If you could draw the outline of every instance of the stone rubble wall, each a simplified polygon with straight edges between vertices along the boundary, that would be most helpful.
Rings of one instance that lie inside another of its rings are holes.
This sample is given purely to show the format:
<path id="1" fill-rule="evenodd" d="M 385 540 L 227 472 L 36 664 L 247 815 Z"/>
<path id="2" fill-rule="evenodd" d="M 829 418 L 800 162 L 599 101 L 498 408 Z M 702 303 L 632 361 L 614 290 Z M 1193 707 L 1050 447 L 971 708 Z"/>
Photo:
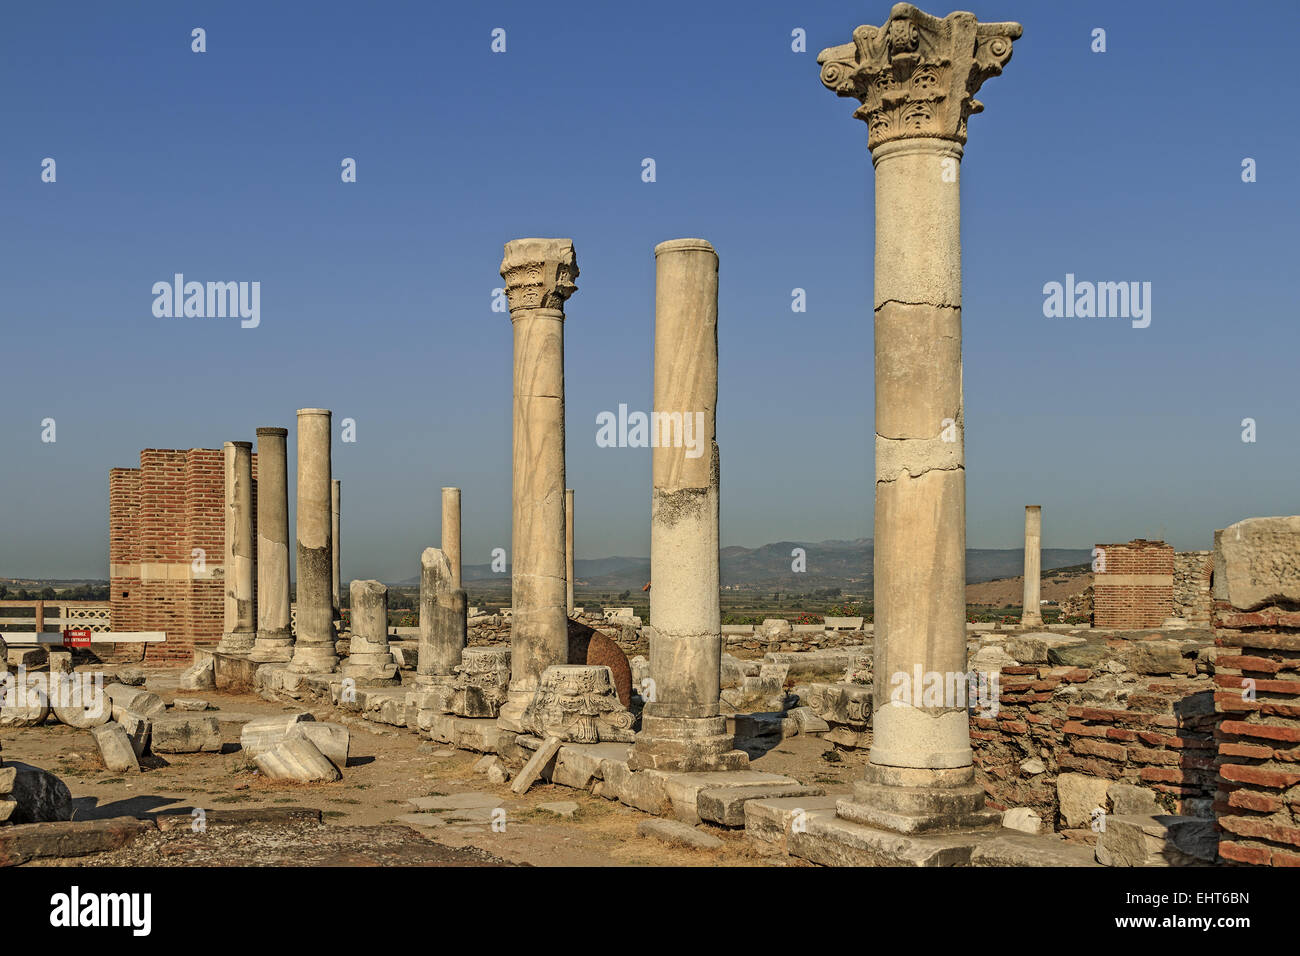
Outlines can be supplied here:
<path id="1" fill-rule="evenodd" d="M 1212 607 L 1211 583 L 1213 560 L 1212 551 L 1176 552 L 1174 559 L 1173 584 L 1173 615 L 1186 621 L 1192 626 L 1209 627 Z"/>

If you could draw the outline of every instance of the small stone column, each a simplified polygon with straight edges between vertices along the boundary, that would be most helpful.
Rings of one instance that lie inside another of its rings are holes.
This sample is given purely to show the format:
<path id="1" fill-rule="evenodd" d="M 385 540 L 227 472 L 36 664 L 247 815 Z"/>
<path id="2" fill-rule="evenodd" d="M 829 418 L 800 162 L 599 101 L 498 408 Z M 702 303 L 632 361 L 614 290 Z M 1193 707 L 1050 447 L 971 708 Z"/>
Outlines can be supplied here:
<path id="1" fill-rule="evenodd" d="M 334 671 L 338 662 L 332 604 L 332 568 L 331 413 L 328 409 L 298 409 L 296 547 L 297 589 L 296 641 L 290 670 L 299 673 L 329 673 Z"/>
<path id="2" fill-rule="evenodd" d="M 858 26 L 851 42 L 823 50 L 818 58 L 823 85 L 861 104 L 853 115 L 866 123 L 875 172 L 875 452 L 874 587 L 875 633 L 873 740 L 866 777 L 837 809 L 840 818 L 890 829 L 905 829 L 922 818 L 937 826 L 986 824 L 982 790 L 974 782 L 965 692 L 936 706 L 914 690 L 937 673 L 955 692 L 968 669 L 965 628 L 965 500 L 961 344 L 960 166 L 969 116 L 984 108 L 973 96 L 987 78 L 999 75 L 1023 29 L 1017 23 L 978 23 L 972 13 L 957 12 L 941 19 L 899 2 L 884 27 Z"/>
<path id="3" fill-rule="evenodd" d="M 333 621 L 341 623 L 341 577 L 340 573 L 341 555 L 340 525 L 341 517 L 341 480 L 331 478 L 331 532 L 332 554 L 332 605 Z"/>
<path id="4" fill-rule="evenodd" d="M 225 628 L 217 650 L 225 653 L 246 654 L 251 651 L 256 638 L 257 618 L 254 572 L 252 463 L 252 446 L 250 442 L 226 442 L 224 446 L 225 482 Z"/>
<path id="5" fill-rule="evenodd" d="M 651 571 L 649 652 L 654 691 L 645 708 L 628 765 L 636 769 L 695 771 L 734 769 L 748 764 L 746 754 L 736 750 L 724 716 L 719 713 L 721 652 L 719 558 L 719 454 L 715 436 L 718 361 L 717 342 L 718 257 L 710 243 L 701 239 L 677 239 L 656 246 L 656 276 L 651 535 Z"/>
<path id="6" fill-rule="evenodd" d="M 565 496 L 566 538 L 566 573 L 567 607 L 568 612 L 571 616 L 575 608 L 574 589 L 574 489 L 566 489 Z"/>
<path id="7" fill-rule="evenodd" d="M 548 666 L 567 663 L 568 647 L 565 569 L 565 442 L 563 340 L 565 300 L 576 290 L 577 264 L 571 240 L 530 238 L 508 241 L 501 267 L 513 326 L 514 358 L 513 455 L 511 682 L 508 697 L 499 717 L 503 728 L 524 732 L 523 713 L 538 688 L 540 677 Z"/>
<path id="8" fill-rule="evenodd" d="M 1029 505 L 1025 509 L 1024 582 L 1023 592 L 1022 627 L 1042 627 L 1040 600 L 1041 554 L 1041 505 Z"/>
<path id="9" fill-rule="evenodd" d="M 352 632 L 348 657 L 339 670 L 343 676 L 370 683 L 394 683 L 398 669 L 390 651 L 388 641 L 388 588 L 377 580 L 353 580 L 350 587 L 350 608 L 352 620 Z"/>
<path id="10" fill-rule="evenodd" d="M 450 566 L 451 573 L 450 586 L 453 590 L 460 589 L 462 585 L 461 530 L 461 492 L 459 488 L 445 486 L 442 490 L 442 549 Z"/>
<path id="11" fill-rule="evenodd" d="M 456 666 L 460 664 L 467 641 L 467 605 L 465 592 L 453 586 L 452 566 L 444 550 L 428 548 L 422 552 L 419 603 L 419 639 L 416 682 L 423 684 L 447 683 L 454 679 Z"/>
<path id="12" fill-rule="evenodd" d="M 257 598 L 258 624 L 255 644 L 249 656 L 255 662 L 286 662 L 291 659 L 293 642 L 290 607 L 290 565 L 286 442 L 288 429 L 276 427 L 257 428 L 258 480 L 257 509 Z"/>

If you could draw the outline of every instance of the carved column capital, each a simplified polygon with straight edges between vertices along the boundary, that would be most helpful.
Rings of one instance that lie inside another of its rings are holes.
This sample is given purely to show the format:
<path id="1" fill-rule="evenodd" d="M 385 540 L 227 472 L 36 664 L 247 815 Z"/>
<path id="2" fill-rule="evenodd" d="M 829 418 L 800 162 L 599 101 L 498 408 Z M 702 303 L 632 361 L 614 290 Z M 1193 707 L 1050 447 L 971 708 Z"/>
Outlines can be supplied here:
<path id="1" fill-rule="evenodd" d="M 907 3 L 896 3 L 883 27 L 862 25 L 854 30 L 852 42 L 824 49 L 818 56 L 823 84 L 838 95 L 857 99 L 862 104 L 853 115 L 869 125 L 868 145 L 871 150 L 884 143 L 907 138 L 930 137 L 966 143 L 967 116 L 982 111 L 984 105 L 973 97 L 987 79 L 999 75 L 1012 54 L 1012 41 L 1022 36 L 1022 25 L 1014 22 L 979 23 L 971 12 L 955 12 L 940 20 Z"/>
<path id="2" fill-rule="evenodd" d="M 512 318 L 519 311 L 537 309 L 550 309 L 563 310 L 564 302 L 577 288 L 575 280 L 579 273 L 572 241 L 567 239 L 525 238 L 507 241 L 500 272 L 506 283 L 505 289 Z"/>

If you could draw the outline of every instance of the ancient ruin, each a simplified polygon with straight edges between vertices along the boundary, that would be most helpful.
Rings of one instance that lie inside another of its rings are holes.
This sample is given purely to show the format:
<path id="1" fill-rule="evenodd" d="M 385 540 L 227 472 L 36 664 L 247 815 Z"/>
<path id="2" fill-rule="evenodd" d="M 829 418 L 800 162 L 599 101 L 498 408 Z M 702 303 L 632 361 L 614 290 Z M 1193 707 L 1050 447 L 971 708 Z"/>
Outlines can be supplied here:
<path id="1" fill-rule="evenodd" d="M 771 346 L 731 311 L 756 310 L 751 270 L 729 285 L 712 242 L 687 236 L 654 244 L 653 326 L 649 287 L 652 232 L 634 249 L 643 291 L 631 295 L 597 234 L 580 305 L 607 314 L 609 288 L 630 302 L 618 319 L 654 349 L 611 348 L 580 322 L 566 410 L 565 312 L 579 273 L 572 239 L 513 238 L 501 258 L 457 234 L 483 272 L 466 283 L 492 316 L 437 344 L 443 366 L 470 362 L 469 336 L 500 361 L 473 368 L 482 444 L 444 407 L 468 382 L 427 376 L 440 396 L 384 422 L 366 391 L 339 389 L 337 409 L 297 409 L 296 443 L 277 425 L 310 390 L 278 407 L 254 380 L 247 408 L 219 400 L 221 419 L 186 437 L 215 447 L 141 450 L 138 467 L 109 470 L 107 589 L 88 592 L 62 578 L 0 585 L 0 866 L 230 866 L 564 865 L 858 867 L 1200 868 L 1205 883 L 1300 866 L 1300 515 L 1227 515 L 1171 532 L 1139 510 L 1101 516 L 1019 460 L 1020 432 L 979 460 L 985 487 L 972 484 L 972 529 L 1024 548 L 968 548 L 961 170 L 978 95 L 1010 62 L 1022 25 L 895 4 L 879 25 L 860 25 L 816 56 L 822 86 L 856 104 L 874 175 L 873 288 L 874 480 L 833 448 L 805 449 L 799 425 L 756 442 L 744 429 L 767 394 L 821 386 L 818 360 L 774 383 L 735 357 Z M 837 480 L 872 518 L 869 538 L 746 542 L 731 516 L 755 505 L 742 484 L 722 484 L 721 454 L 754 444 L 767 456 L 729 467 L 766 494 L 794 473 L 792 520 L 840 525 L 843 509 L 814 500 Z M 652 382 L 647 440 L 592 465 L 573 441 L 601 421 L 610 384 Z M 700 174 L 677 153 L 643 184 L 668 217 L 680 215 L 679 179 Z M 821 100 L 799 26 L 789 48 L 809 104 Z M 800 340 L 821 334 L 825 314 L 778 302 Z M 274 915 L 308 910 L 240 885 L 232 898 Z M 853 302 L 865 295 L 865 278 L 809 242 L 821 271 L 845 273 Z M 510 501 L 506 501 L 505 311 L 511 321 Z M 972 348 L 971 404 L 1001 383 Z M 611 507 L 602 473 L 631 476 L 636 502 Z M 588 219 L 567 223 L 561 196 L 540 207 L 556 228 L 598 232 Z M 568 453 L 586 483 L 581 557 Z M 202 297 L 176 275 L 175 319 L 188 318 Z M 342 555 L 342 495 L 333 455 L 349 478 L 349 551 Z M 630 528 L 647 536 L 649 552 L 613 550 Z M 744 266 L 735 229 L 710 236 Z M 440 526 L 432 527 L 429 476 L 440 481 Z M 333 887 L 344 900 L 378 899 L 370 888 Z M 938 911 L 929 884 L 918 895 L 923 920 Z M 1053 510 L 1045 549 L 1041 505 L 1019 505 L 1031 495 Z M 515 227 L 484 217 L 493 244 Z M 866 200 L 854 184 L 825 202 Z M 1002 155 L 1034 152 L 1004 135 Z M 513 63 L 492 81 L 515 90 Z M 863 358 L 842 334 L 831 347 Z"/>
<path id="2" fill-rule="evenodd" d="M 565 573 L 564 303 L 576 290 L 578 270 L 572 241 L 565 239 L 518 239 L 507 242 L 501 267 L 513 330 L 514 372 L 513 460 L 511 678 L 509 698 L 500 715 L 501 726 L 519 731 L 526 729 L 522 719 L 547 667 L 567 663 L 567 589 Z"/>

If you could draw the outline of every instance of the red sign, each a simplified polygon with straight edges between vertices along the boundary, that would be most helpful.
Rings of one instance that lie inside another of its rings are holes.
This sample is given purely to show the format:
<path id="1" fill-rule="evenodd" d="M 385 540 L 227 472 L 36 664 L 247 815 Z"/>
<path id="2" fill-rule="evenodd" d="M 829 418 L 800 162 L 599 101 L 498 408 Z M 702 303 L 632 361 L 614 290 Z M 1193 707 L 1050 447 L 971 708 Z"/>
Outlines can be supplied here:
<path id="1" fill-rule="evenodd" d="M 92 633 L 91 629 L 65 629 L 63 632 L 63 644 L 65 647 L 84 646 L 89 646 L 91 643 L 91 637 Z"/>

